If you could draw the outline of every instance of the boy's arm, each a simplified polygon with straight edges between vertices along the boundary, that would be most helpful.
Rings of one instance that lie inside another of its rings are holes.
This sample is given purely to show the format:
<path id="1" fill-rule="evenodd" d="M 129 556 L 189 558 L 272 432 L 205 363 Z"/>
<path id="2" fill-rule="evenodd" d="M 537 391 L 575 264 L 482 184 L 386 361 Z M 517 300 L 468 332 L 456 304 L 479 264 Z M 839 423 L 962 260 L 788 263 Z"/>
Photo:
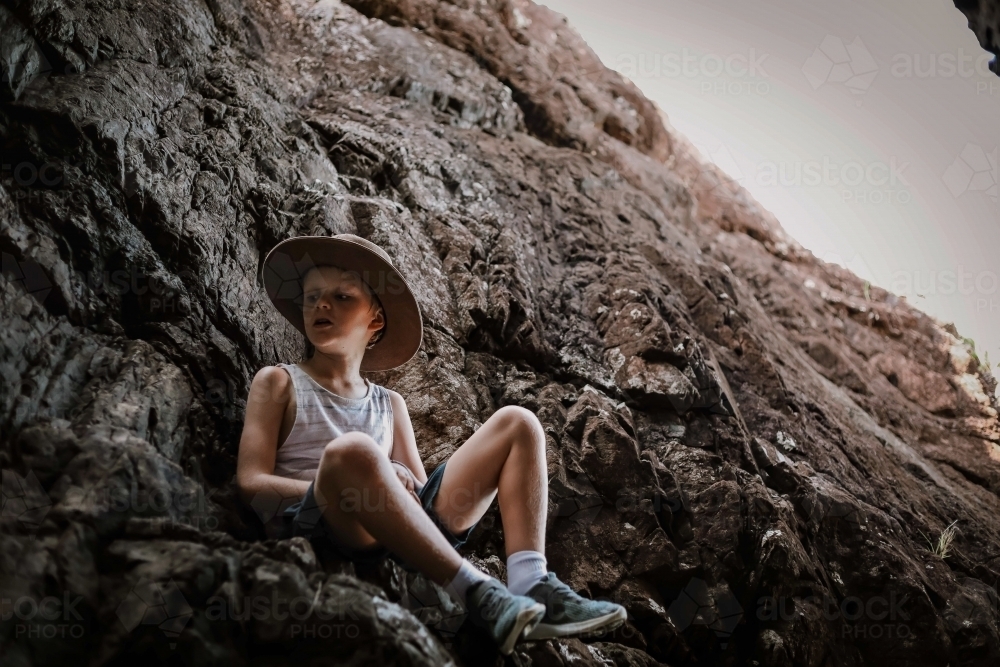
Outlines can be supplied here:
<path id="1" fill-rule="evenodd" d="M 287 373 L 277 367 L 269 366 L 261 369 L 254 377 L 249 390 L 245 420 L 239 447 L 237 466 L 237 484 L 242 499 L 249 504 L 264 498 L 279 503 L 286 500 L 302 498 L 308 488 L 310 482 L 274 475 L 277 442 L 284 411 L 290 399 L 291 381 Z"/>
<path id="2" fill-rule="evenodd" d="M 389 390 L 390 400 L 393 412 L 393 444 L 391 459 L 402 463 L 407 466 L 421 484 L 426 484 L 427 478 L 415 441 L 415 436 L 405 402 L 402 396 L 395 391 Z"/>

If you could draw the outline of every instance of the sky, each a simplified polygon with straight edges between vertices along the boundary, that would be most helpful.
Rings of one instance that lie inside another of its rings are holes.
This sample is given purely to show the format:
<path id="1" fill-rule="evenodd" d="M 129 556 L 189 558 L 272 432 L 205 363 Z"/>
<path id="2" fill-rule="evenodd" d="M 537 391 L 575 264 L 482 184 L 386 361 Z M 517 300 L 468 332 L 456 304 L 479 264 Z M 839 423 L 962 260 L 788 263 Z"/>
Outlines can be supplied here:
<path id="1" fill-rule="evenodd" d="M 952 0 L 840 0 L 834 3 L 798 0 L 544 0 L 540 3 L 564 15 L 608 67 L 624 74 L 666 113 L 674 127 L 775 215 L 791 236 L 821 259 L 843 265 L 863 279 L 906 298 L 909 303 L 944 322 L 954 322 L 961 336 L 973 339 L 980 358 L 987 354 L 995 373 L 1000 360 L 1000 216 L 997 155 L 1000 144 L 1000 78 L 988 69 L 993 55 L 983 50 Z"/>

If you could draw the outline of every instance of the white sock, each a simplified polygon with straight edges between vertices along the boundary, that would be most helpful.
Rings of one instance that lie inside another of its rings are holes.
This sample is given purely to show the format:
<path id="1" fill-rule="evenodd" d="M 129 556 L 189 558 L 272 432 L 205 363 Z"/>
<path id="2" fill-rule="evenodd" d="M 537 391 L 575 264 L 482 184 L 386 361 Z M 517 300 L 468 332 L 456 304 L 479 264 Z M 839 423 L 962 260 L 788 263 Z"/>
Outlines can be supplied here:
<path id="1" fill-rule="evenodd" d="M 514 595 L 523 595 L 547 573 L 547 561 L 544 555 L 537 551 L 526 550 L 513 553 L 507 558 L 507 568 L 508 590 Z"/>
<path id="2" fill-rule="evenodd" d="M 444 587 L 447 592 L 464 606 L 466 606 L 466 593 L 469 587 L 473 584 L 490 579 L 490 576 L 476 568 L 466 559 L 464 559 L 458 571 L 451 581 Z"/>

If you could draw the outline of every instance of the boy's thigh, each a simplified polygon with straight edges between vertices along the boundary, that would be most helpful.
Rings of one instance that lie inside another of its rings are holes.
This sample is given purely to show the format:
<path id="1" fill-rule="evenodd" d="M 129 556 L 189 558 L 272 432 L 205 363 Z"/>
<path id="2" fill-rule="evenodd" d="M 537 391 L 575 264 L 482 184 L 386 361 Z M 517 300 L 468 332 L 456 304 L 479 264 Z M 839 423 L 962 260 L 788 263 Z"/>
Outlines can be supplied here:
<path id="1" fill-rule="evenodd" d="M 288 527 L 286 532 L 289 537 L 300 536 L 308 538 L 312 543 L 318 554 L 328 549 L 351 561 L 377 561 L 388 555 L 388 550 L 377 543 L 364 547 L 353 546 L 337 536 L 322 512 L 323 503 L 317 501 L 314 492 L 316 483 L 312 483 L 300 502 L 286 510 Z"/>
<path id="2" fill-rule="evenodd" d="M 448 460 L 440 464 L 430 475 L 427 482 L 418 492 L 425 510 L 455 547 L 463 545 L 471 532 L 481 519 L 491 504 L 497 490 L 484 492 L 482 482 L 473 475 L 464 475 L 460 469 Z"/>
<path id="3" fill-rule="evenodd" d="M 512 432 L 501 411 L 497 411 L 458 448 L 447 461 L 447 466 L 443 468 L 438 493 L 433 508 L 444 524 L 457 533 L 474 526 L 486 512 L 496 497 L 500 474 L 510 453 Z"/>
<path id="4" fill-rule="evenodd" d="M 299 509 L 293 521 L 293 528 L 297 534 L 313 536 L 326 536 L 334 543 L 349 549 L 364 550 L 377 548 L 381 544 L 359 523 L 359 514 L 362 509 L 377 509 L 379 499 L 360 489 L 342 489 L 338 498 L 325 498 L 318 488 L 319 472 L 316 481 L 310 484 Z"/>
<path id="5" fill-rule="evenodd" d="M 301 501 L 285 510 L 288 536 L 302 536 L 310 539 L 318 553 L 326 549 L 331 549 L 342 557 L 354 562 L 375 563 L 387 557 L 391 557 L 410 569 L 404 561 L 374 539 L 359 545 L 350 537 L 344 538 L 344 531 L 339 531 L 328 521 L 329 509 L 326 503 L 316 497 L 315 481 L 308 488 Z M 471 528 L 462 535 L 457 536 L 442 525 L 432 509 L 428 509 L 434 500 L 443 468 L 443 463 L 418 493 L 421 499 L 422 507 L 453 547 L 457 548 L 464 544 Z M 365 535 L 370 535 L 362 528 Z"/>
<path id="6" fill-rule="evenodd" d="M 443 480 L 448 470 L 448 462 L 446 461 L 433 470 L 426 482 L 417 492 L 421 506 L 451 545 L 457 549 L 463 545 L 478 522 L 482 515 L 473 517 L 471 524 L 465 521 L 456 521 L 453 514 L 448 511 L 449 506 L 464 507 L 467 501 L 451 499 L 442 500 L 441 491 L 443 487 Z"/>
<path id="7" fill-rule="evenodd" d="M 308 488 L 301 502 L 289 508 L 292 526 L 290 533 L 321 540 L 330 544 L 343 555 L 353 560 L 357 558 L 367 560 L 380 557 L 388 553 L 385 547 L 360 524 L 359 515 L 361 511 L 388 510 L 387 498 L 374 496 L 362 489 L 342 489 L 339 498 L 323 498 L 317 487 L 321 473 L 317 472 L 317 479 Z M 439 474 L 418 490 L 422 508 L 427 512 L 449 540 L 455 545 L 454 535 L 445 530 L 432 513 L 424 499 L 440 478 Z"/>

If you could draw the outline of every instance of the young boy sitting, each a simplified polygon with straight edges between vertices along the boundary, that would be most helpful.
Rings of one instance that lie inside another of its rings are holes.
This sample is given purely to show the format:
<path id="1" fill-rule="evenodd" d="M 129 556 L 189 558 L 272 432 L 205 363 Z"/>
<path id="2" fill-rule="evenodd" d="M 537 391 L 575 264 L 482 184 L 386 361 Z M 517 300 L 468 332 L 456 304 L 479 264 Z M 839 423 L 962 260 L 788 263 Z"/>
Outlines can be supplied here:
<path id="1" fill-rule="evenodd" d="M 596 633 L 620 626 L 627 616 L 622 605 L 581 597 L 547 570 L 544 553 L 547 481 L 544 432 L 535 414 L 518 406 L 501 407 L 447 460 L 426 477 L 403 396 L 361 377 L 360 371 L 386 370 L 406 363 L 418 350 L 422 337 L 422 317 L 412 291 L 383 248 L 350 233 L 330 237 L 308 236 L 283 240 L 268 254 L 263 267 L 265 288 L 273 305 L 304 334 L 314 353 L 304 363 L 267 366 L 252 379 L 238 458 L 237 482 L 243 499 L 250 504 L 294 502 L 266 523 L 269 537 L 303 536 L 325 541 L 351 561 L 400 558 L 443 587 L 469 611 L 470 621 L 487 629 L 503 654 L 509 654 L 518 641 Z M 505 535 L 508 586 L 474 567 L 457 552 L 497 496 Z"/>

